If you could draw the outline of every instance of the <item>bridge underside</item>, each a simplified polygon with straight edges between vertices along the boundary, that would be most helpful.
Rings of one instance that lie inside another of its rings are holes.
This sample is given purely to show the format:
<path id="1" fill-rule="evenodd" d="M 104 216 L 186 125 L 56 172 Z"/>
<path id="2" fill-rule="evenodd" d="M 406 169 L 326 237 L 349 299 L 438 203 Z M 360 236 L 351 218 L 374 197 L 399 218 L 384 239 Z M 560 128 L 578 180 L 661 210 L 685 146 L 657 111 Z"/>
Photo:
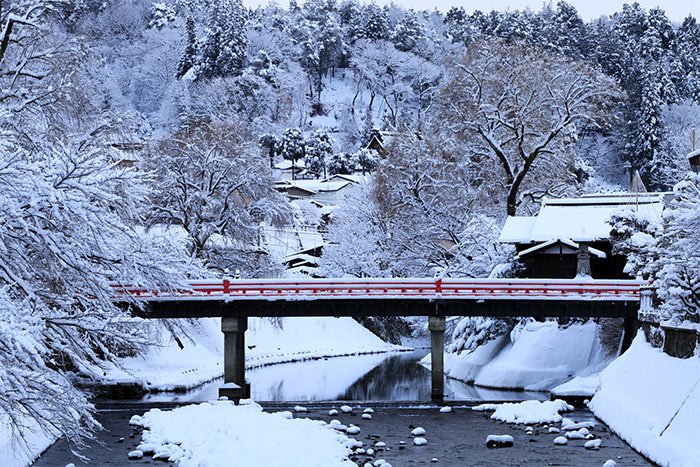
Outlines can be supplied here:
<path id="1" fill-rule="evenodd" d="M 431 393 L 434 400 L 442 400 L 444 393 L 444 368 L 443 364 L 444 348 L 445 316 L 526 317 L 543 318 L 573 317 L 584 318 L 625 318 L 625 339 L 628 344 L 633 335 L 639 301 L 590 300 L 512 299 L 467 300 L 461 299 L 343 299 L 331 299 L 275 301 L 267 300 L 213 300 L 151 301 L 143 310 L 133 310 L 134 314 L 147 318 L 203 318 L 220 317 L 224 339 L 224 385 L 220 389 L 220 396 L 225 396 L 235 400 L 250 397 L 250 387 L 245 378 L 245 333 L 248 317 L 397 316 L 428 316 L 431 339 L 432 387 Z"/>
<path id="2" fill-rule="evenodd" d="M 304 301 L 239 300 L 227 302 L 223 300 L 215 301 L 170 301 L 150 302 L 144 310 L 135 310 L 134 314 L 147 318 L 195 318 L 216 317 L 231 318 L 264 317 L 379 316 L 469 316 L 550 318 L 565 317 L 596 318 L 636 318 L 639 305 L 639 301 L 618 301 L 590 300 L 586 301 L 513 299 L 502 300 L 492 299 L 482 301 L 441 299 L 435 300 L 405 299 L 338 299 L 328 300 L 320 299 Z"/>

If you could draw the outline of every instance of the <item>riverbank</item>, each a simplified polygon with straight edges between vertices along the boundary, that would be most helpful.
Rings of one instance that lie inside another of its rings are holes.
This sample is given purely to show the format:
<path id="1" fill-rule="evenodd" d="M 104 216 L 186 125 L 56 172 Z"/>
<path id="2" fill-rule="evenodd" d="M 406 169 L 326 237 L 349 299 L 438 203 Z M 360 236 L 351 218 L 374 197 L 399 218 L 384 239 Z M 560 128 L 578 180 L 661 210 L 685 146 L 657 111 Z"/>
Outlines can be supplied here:
<path id="1" fill-rule="evenodd" d="M 167 333 L 161 333 L 144 354 L 122 359 L 118 365 L 104 363 L 99 366 L 82 368 L 86 377 L 82 382 L 83 386 L 96 388 L 113 387 L 131 392 L 131 397 L 137 397 L 138 393 L 171 391 L 184 392 L 223 376 L 223 337 L 219 318 L 197 320 L 188 331 L 189 338 L 176 339 Z M 246 370 L 276 364 L 342 356 L 380 353 L 403 350 L 408 348 L 387 343 L 350 318 L 282 318 L 274 320 L 263 318 L 251 318 L 246 336 Z M 109 392 L 101 395 L 109 397 Z"/>

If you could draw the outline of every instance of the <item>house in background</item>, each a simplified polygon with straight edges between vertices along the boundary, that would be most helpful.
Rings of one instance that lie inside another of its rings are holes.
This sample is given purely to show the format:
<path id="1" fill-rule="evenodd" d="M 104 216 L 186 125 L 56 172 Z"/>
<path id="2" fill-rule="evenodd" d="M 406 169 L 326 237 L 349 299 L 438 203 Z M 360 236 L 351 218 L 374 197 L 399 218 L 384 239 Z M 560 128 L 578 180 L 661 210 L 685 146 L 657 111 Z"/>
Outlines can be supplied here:
<path id="1" fill-rule="evenodd" d="M 283 193 L 290 199 L 311 199 L 323 205 L 335 205 L 341 202 L 345 194 L 345 190 L 356 182 L 349 176 L 334 175 L 334 176 L 321 180 L 281 180 L 275 183 L 274 188 Z"/>
<path id="2" fill-rule="evenodd" d="M 660 221 L 664 205 L 665 193 L 618 193 L 585 195 L 580 198 L 544 199 L 539 213 L 534 217 L 518 216 L 508 217 L 499 237 L 501 243 L 514 244 L 518 253 L 517 259 L 525 266 L 522 276 L 532 278 L 575 278 L 580 271 L 582 261 L 589 261 L 591 277 L 599 279 L 618 279 L 629 278 L 624 271 L 626 260 L 625 256 L 613 254 L 610 239 L 611 226 L 608 222 L 614 212 L 622 208 L 636 210 L 650 219 Z"/>
<path id="3" fill-rule="evenodd" d="M 688 154 L 688 158 L 692 171 L 696 173 L 700 173 L 700 149 L 698 149 Z"/>
<path id="4" fill-rule="evenodd" d="M 317 175 L 307 170 L 305 162 L 302 160 L 293 161 L 285 159 L 273 166 L 273 176 L 278 180 L 290 180 L 314 178 Z"/>

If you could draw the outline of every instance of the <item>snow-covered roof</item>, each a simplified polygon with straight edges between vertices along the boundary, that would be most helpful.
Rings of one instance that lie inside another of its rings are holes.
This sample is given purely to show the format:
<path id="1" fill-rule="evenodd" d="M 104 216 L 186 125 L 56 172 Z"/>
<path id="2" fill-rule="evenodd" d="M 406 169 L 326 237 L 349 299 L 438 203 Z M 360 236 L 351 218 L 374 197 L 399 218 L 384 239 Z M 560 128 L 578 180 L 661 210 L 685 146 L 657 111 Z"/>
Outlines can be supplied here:
<path id="1" fill-rule="evenodd" d="M 700 149 L 697 149 L 697 150 L 690 152 L 687 156 L 688 159 L 698 156 L 700 156 Z"/>
<path id="2" fill-rule="evenodd" d="M 589 242 L 608 239 L 611 227 L 608 222 L 613 213 L 621 208 L 627 207 L 638 211 L 647 218 L 653 221 L 660 221 L 664 204 L 662 193 L 649 194 L 603 195 L 578 198 L 544 199 L 538 215 L 534 217 L 508 217 L 498 241 L 505 243 L 536 243 L 559 239 L 577 242 L 582 241 Z"/>
<path id="3" fill-rule="evenodd" d="M 276 169 L 283 170 L 288 170 L 292 168 L 293 162 L 290 160 L 284 160 L 274 165 L 275 170 Z M 304 161 L 300 159 L 299 161 L 298 159 L 294 165 L 294 168 L 302 169 L 306 167 L 305 163 Z"/>
<path id="4" fill-rule="evenodd" d="M 312 250 L 323 246 L 325 242 L 322 236 L 318 231 L 312 230 L 295 229 L 290 226 L 280 228 L 268 227 L 265 230 L 265 239 L 269 250 L 275 254 L 280 258 L 287 258 L 292 255 Z"/>
<path id="5" fill-rule="evenodd" d="M 279 189 L 286 189 L 296 187 L 313 193 L 324 192 L 339 191 L 354 182 L 346 180 L 336 181 L 314 180 L 284 180 L 276 182 L 276 187 Z"/>
<path id="6" fill-rule="evenodd" d="M 502 230 L 499 238 L 499 242 L 504 243 L 530 243 L 530 235 L 537 219 L 536 217 L 518 216 L 509 216 Z"/>
<path id="7" fill-rule="evenodd" d="M 334 174 L 324 179 L 324 182 L 341 181 L 349 181 L 355 183 L 359 182 L 364 176 L 357 174 Z"/>
<path id="8" fill-rule="evenodd" d="M 521 258 L 528 255 L 547 248 L 551 246 L 555 245 L 559 243 L 563 244 L 569 247 L 574 250 L 578 250 L 579 244 L 572 241 L 568 239 L 555 239 L 544 242 L 522 251 L 518 254 L 517 258 Z M 603 259 L 607 257 L 607 254 L 604 252 L 595 248 L 589 248 L 589 252 L 593 255 Z"/>

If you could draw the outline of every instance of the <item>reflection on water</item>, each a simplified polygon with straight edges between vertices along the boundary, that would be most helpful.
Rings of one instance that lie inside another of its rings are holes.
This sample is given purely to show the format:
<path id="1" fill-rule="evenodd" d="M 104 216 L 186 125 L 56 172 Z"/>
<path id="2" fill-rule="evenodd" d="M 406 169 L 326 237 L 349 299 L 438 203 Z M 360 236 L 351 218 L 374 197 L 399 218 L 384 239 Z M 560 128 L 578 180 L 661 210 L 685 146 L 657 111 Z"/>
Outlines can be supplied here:
<path id="1" fill-rule="evenodd" d="M 253 400 L 260 401 L 310 401 L 333 400 L 396 401 L 430 401 L 430 371 L 418 363 L 429 351 L 424 349 L 411 352 L 376 354 L 333 358 L 275 365 L 247 371 L 247 379 L 251 386 Z M 447 399 L 469 401 L 547 399 L 547 393 L 538 392 L 497 390 L 476 387 L 451 379 L 446 379 Z M 220 379 L 193 391 L 183 394 L 162 393 L 147 395 L 144 400 L 151 401 L 198 401 L 215 399 L 218 395 L 218 387 L 222 384 Z"/>

